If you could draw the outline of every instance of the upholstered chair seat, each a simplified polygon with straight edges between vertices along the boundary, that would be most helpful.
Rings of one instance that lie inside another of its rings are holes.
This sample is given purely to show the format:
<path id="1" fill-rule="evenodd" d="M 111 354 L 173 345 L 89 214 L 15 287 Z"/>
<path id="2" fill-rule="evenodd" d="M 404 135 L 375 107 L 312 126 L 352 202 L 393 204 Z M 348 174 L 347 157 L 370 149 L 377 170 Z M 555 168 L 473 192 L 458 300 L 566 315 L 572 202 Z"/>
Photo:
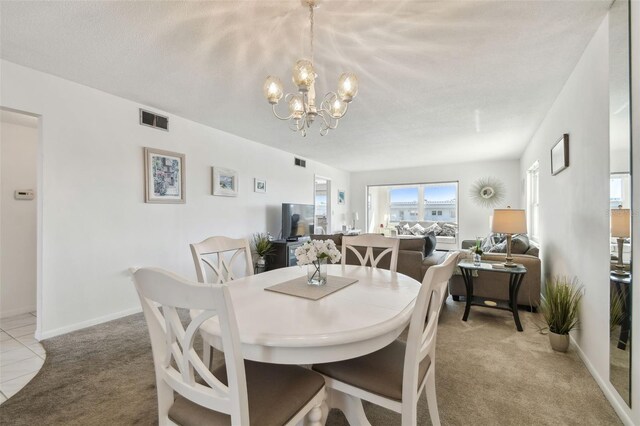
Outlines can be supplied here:
<path id="1" fill-rule="evenodd" d="M 338 362 L 314 365 L 313 369 L 324 375 L 383 397 L 398 401 L 402 401 L 402 394 L 404 363 L 406 348 L 405 342 L 397 340 L 384 348 L 373 353 L 360 357 Z M 428 355 L 419 363 L 418 384 L 422 383 L 431 363 L 430 357 Z"/>
<path id="2" fill-rule="evenodd" d="M 285 424 L 323 388 L 324 382 L 323 377 L 305 368 L 286 365 L 267 364 L 244 360 L 246 376 L 250 424 L 264 426 L 279 426 Z M 169 410 L 169 418 L 176 423 L 183 426 L 216 425 L 231 425 L 231 417 L 227 415 L 203 407 L 178 394 L 175 401 Z M 213 375 L 219 379 L 223 384 L 227 385 L 227 370 L 225 364 L 213 370 Z"/>

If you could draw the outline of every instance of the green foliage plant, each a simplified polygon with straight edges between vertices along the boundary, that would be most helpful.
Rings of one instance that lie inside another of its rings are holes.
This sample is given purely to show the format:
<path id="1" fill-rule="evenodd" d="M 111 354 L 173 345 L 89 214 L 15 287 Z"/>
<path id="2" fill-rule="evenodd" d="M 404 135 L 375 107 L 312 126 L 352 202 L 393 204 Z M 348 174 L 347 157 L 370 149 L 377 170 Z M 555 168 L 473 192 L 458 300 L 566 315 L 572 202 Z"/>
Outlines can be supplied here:
<path id="1" fill-rule="evenodd" d="M 267 234 L 263 233 L 255 233 L 253 236 L 253 241 L 254 249 L 258 256 L 263 257 L 268 255 L 274 250 L 272 242 L 269 239 Z"/>
<path id="2" fill-rule="evenodd" d="M 571 280 L 565 277 L 555 277 L 546 281 L 545 297 L 542 302 L 541 309 L 549 330 L 550 331 L 557 334 L 565 335 L 578 326 L 581 301 L 583 294 L 583 288 L 575 278 Z"/>

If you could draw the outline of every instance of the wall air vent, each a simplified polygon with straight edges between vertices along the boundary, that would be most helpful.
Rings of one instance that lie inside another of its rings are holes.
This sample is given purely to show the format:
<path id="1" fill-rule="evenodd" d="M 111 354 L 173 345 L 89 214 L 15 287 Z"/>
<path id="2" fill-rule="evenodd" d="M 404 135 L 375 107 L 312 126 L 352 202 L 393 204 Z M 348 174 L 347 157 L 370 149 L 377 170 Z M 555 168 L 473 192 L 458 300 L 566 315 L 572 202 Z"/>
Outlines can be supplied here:
<path id="1" fill-rule="evenodd" d="M 294 157 L 294 164 L 297 166 L 301 167 L 306 168 L 306 160 L 301 159 L 296 157 Z"/>
<path id="2" fill-rule="evenodd" d="M 169 121 L 168 117 L 163 116 L 141 109 L 140 110 L 140 124 L 142 125 L 151 127 L 163 130 L 168 131 L 168 121 Z"/>

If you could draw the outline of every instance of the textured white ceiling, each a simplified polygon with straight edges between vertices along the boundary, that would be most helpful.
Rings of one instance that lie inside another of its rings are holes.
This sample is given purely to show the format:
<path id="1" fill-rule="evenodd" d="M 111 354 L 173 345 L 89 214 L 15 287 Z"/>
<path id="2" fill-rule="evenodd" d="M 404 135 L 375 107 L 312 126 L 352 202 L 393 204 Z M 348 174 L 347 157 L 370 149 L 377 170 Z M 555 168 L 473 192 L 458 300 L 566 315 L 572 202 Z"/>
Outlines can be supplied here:
<path id="1" fill-rule="evenodd" d="M 518 157 L 561 88 L 609 7 L 608 1 L 325 1 L 316 13 L 315 62 L 319 78 L 316 88 L 320 94 L 334 89 L 340 72 L 351 70 L 360 76 L 360 92 L 337 130 L 321 138 L 315 127 L 305 139 L 287 129 L 287 124 L 274 118 L 262 93 L 262 83 L 268 74 L 278 75 L 291 91 L 290 69 L 295 60 L 307 55 L 308 14 L 298 0 L 282 1 L 137 2 L 1 2 L 1 56 L 8 60 L 53 74 L 312 159 L 352 171 Z"/>

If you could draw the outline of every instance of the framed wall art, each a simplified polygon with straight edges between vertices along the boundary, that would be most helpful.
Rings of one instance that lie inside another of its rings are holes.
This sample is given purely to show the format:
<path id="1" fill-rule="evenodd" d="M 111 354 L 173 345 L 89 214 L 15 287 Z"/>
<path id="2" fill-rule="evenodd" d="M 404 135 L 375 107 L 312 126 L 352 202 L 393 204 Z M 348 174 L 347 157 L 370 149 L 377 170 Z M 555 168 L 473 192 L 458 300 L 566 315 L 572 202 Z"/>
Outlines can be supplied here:
<path id="1" fill-rule="evenodd" d="M 259 193 L 265 193 L 267 192 L 266 181 L 265 179 L 254 178 L 254 192 Z"/>
<path id="2" fill-rule="evenodd" d="M 338 193 L 338 198 L 337 203 L 340 204 L 345 204 L 345 190 L 340 190 L 339 188 Z"/>
<path id="3" fill-rule="evenodd" d="M 185 155 L 173 152 L 144 147 L 144 154 L 145 182 L 145 203 L 186 203 L 185 182 Z"/>
<path id="4" fill-rule="evenodd" d="M 213 195 L 220 196 L 238 196 L 238 175 L 235 170 L 219 167 L 212 167 L 213 181 Z"/>
<path id="5" fill-rule="evenodd" d="M 551 171 L 552 175 L 556 175 L 568 167 L 569 167 L 569 134 L 564 134 L 554 145 L 551 150 Z"/>

